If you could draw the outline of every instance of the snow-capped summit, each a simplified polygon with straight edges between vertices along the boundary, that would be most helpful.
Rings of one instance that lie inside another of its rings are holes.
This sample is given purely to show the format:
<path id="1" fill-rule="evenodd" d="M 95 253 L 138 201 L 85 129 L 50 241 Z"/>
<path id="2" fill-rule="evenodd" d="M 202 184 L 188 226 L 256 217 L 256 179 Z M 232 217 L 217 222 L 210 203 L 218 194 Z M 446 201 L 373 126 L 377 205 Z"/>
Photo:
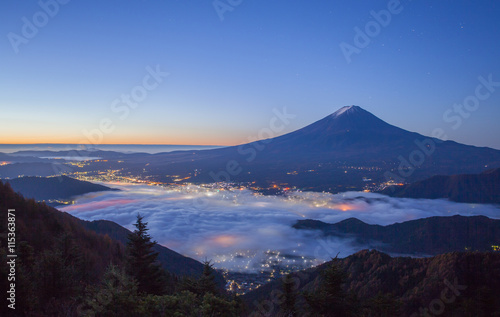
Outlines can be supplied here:
<path id="1" fill-rule="evenodd" d="M 342 115 L 343 114 L 347 114 L 352 113 L 350 114 L 360 111 L 364 111 L 361 107 L 353 105 L 349 106 L 345 106 L 341 108 L 335 112 L 330 116 L 334 117 L 338 117 Z"/>

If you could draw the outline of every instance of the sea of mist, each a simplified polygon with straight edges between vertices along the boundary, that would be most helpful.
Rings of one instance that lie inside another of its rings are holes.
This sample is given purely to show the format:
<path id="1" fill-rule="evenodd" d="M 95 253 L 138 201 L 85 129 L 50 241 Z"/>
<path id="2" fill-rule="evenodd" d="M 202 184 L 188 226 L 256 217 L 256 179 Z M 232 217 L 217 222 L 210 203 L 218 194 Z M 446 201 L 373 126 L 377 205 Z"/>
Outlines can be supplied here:
<path id="1" fill-rule="evenodd" d="M 473 215 L 483 215 L 493 218 L 500 218 L 500 209 L 492 205 L 467 204 L 451 202 L 446 200 L 408 199 L 393 198 L 378 194 L 359 192 L 349 192 L 338 194 L 307 192 L 293 192 L 283 196 L 268 196 L 258 195 L 249 190 L 236 190 L 232 191 L 191 186 L 170 189 L 156 186 L 116 184 L 104 183 L 108 186 L 121 189 L 121 191 L 91 193 L 76 198 L 75 204 L 60 209 L 84 220 L 111 220 L 131 230 L 138 214 L 144 216 L 154 240 L 173 250 L 201 261 L 207 259 L 214 260 L 216 267 L 239 271 L 255 271 L 268 268 L 265 263 L 280 261 L 302 267 L 317 265 L 335 256 L 344 257 L 367 247 L 355 244 L 351 239 L 323 238 L 316 231 L 297 230 L 291 227 L 298 219 L 313 219 L 333 223 L 352 217 L 357 218 L 367 223 L 384 225 L 432 216 Z"/>

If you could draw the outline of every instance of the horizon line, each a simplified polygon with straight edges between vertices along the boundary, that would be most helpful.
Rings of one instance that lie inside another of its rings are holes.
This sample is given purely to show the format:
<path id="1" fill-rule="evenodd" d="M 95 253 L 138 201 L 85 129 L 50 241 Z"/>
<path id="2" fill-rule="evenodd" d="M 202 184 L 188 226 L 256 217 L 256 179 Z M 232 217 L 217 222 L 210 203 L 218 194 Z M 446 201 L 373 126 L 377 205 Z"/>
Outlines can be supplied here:
<path id="1" fill-rule="evenodd" d="M 176 146 L 211 146 L 218 147 L 229 146 L 233 146 L 231 145 L 215 145 L 211 144 L 207 145 L 199 144 L 177 144 L 167 143 L 163 144 L 141 143 L 106 143 L 94 144 L 90 143 L 86 144 L 78 143 L 67 143 L 53 142 L 50 142 L 46 143 L 0 143 L 0 145 L 76 145 L 89 146 L 112 145 L 136 145 L 145 146 L 152 145 L 163 146 L 167 145 Z"/>

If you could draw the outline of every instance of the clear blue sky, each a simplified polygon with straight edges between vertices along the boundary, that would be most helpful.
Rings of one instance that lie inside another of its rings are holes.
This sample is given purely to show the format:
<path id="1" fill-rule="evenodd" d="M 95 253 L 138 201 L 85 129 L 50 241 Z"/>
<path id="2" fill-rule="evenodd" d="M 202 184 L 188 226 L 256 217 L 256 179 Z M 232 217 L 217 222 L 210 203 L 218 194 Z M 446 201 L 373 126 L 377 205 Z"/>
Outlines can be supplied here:
<path id="1" fill-rule="evenodd" d="M 4 0 L 0 13 L 0 143 L 76 143 L 87 140 L 83 130 L 95 131 L 103 119 L 115 129 L 102 134 L 102 143 L 228 144 L 243 143 L 267 127 L 275 109 L 286 107 L 296 117 L 280 133 L 291 131 L 318 120 L 345 105 L 357 104 L 393 125 L 428 135 L 436 128 L 443 129 L 449 138 L 464 143 L 500 149 L 500 85 L 480 89 L 481 99 L 475 110 L 454 113 L 453 104 L 474 100 L 480 76 L 500 83 L 500 3 L 495 1 L 402 1 L 390 15 L 390 22 L 381 25 L 369 12 L 387 10 L 390 1 L 307 1 L 219 0 L 233 10 L 218 13 L 211 1 L 152 1 L 76 1 L 60 4 L 56 13 L 48 16 L 37 1 Z M 133 108 L 123 103 L 116 105 L 120 111 L 111 111 L 111 104 L 123 94 L 144 91 L 143 80 L 158 64 L 161 71 L 170 73 L 157 85 L 149 76 L 147 96 Z M 355 46 L 356 27 L 363 31 L 369 26 L 369 43 L 351 55 L 349 64 L 341 49 L 341 43 Z M 457 116 L 467 115 L 459 125 Z M 33 36 L 32 22 L 39 31 Z M 40 0 L 53 5 L 55 0 Z"/>

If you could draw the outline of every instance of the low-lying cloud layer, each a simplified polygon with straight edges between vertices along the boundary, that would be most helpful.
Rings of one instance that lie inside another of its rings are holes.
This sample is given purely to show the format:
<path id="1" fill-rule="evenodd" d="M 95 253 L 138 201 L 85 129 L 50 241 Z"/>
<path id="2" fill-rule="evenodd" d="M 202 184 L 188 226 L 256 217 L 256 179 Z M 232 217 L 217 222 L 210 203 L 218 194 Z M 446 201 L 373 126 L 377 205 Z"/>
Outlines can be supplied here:
<path id="1" fill-rule="evenodd" d="M 500 211 L 497 207 L 489 205 L 460 204 L 442 200 L 399 199 L 371 193 L 350 192 L 336 195 L 325 193 L 298 192 L 283 196 L 268 196 L 256 195 L 246 190 L 229 191 L 208 190 L 195 186 L 179 191 L 150 186 L 105 184 L 123 191 L 93 193 L 79 197 L 74 204 L 60 209 L 85 220 L 111 220 L 132 230 L 138 212 L 144 216 L 150 229 L 151 236 L 161 244 L 178 252 L 199 260 L 214 259 L 217 267 L 238 270 L 251 270 L 264 269 L 279 259 L 283 264 L 304 267 L 318 264 L 335 256 L 345 257 L 364 248 L 345 239 L 321 238 L 314 232 L 294 229 L 290 226 L 300 219 L 315 219 L 330 223 L 334 223 L 352 217 L 357 218 L 367 223 L 384 225 L 432 216 L 473 215 L 483 215 L 493 218 L 500 217 Z"/>

